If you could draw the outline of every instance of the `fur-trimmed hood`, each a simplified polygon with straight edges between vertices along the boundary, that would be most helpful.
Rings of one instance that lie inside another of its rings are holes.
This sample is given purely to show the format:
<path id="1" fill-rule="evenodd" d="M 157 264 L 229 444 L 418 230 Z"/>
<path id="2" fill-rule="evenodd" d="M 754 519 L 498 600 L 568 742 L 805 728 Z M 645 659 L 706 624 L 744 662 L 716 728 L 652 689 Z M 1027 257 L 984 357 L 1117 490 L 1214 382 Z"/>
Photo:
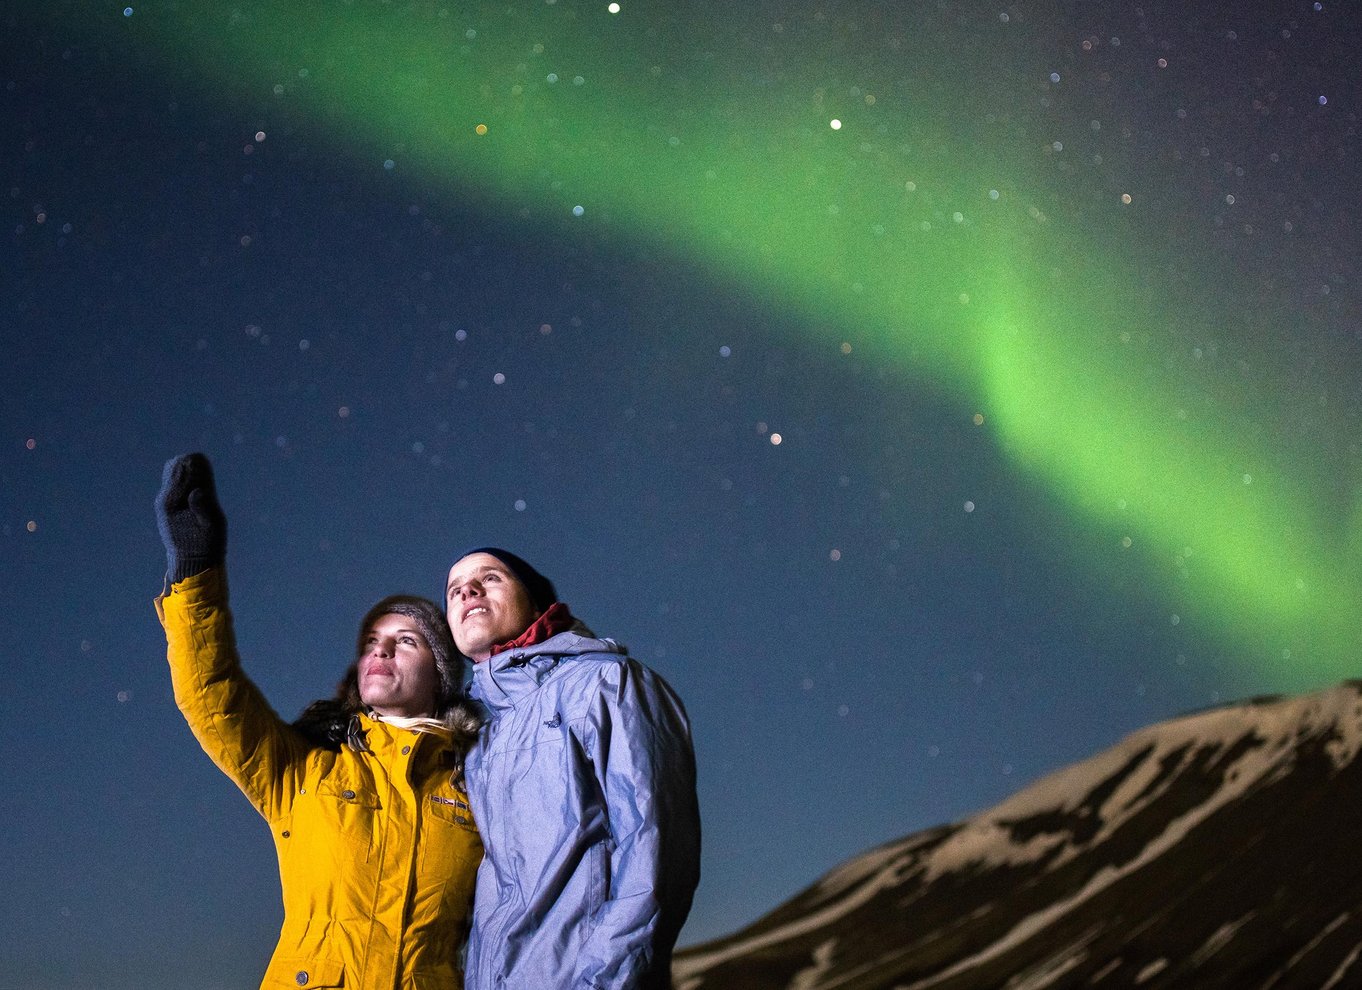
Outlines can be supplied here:
<path id="1" fill-rule="evenodd" d="M 361 753 L 368 750 L 359 718 L 360 709 L 340 698 L 314 700 L 291 725 L 314 747 L 339 752 L 344 746 Z M 482 706 L 466 696 L 455 701 L 448 707 L 442 721 L 450 736 L 450 743 L 457 760 L 456 781 L 462 784 L 464 756 L 477 738 L 485 719 Z"/>

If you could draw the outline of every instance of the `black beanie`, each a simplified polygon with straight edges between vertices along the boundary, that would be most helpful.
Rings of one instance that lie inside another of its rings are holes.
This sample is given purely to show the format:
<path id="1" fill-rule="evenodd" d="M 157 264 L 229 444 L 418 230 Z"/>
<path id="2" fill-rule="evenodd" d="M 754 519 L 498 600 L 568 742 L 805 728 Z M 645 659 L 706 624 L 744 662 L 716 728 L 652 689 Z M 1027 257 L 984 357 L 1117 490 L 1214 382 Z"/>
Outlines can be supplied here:
<path id="1" fill-rule="evenodd" d="M 456 558 L 456 562 L 476 553 L 486 553 L 497 559 L 509 569 L 527 591 L 531 604 L 540 615 L 558 600 L 556 591 L 551 581 L 541 574 L 521 557 L 507 550 L 496 547 L 478 547 L 464 552 Z"/>

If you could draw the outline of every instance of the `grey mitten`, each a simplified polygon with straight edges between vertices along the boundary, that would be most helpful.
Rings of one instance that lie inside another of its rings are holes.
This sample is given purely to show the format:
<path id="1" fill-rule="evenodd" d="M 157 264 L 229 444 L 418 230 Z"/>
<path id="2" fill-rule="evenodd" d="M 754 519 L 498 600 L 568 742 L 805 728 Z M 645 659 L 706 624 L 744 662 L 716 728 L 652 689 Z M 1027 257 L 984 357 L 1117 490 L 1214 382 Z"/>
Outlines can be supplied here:
<path id="1" fill-rule="evenodd" d="M 156 498 L 157 526 L 166 550 L 168 575 L 172 583 L 222 564 L 226 553 L 227 521 L 217 499 L 211 464 L 203 454 L 191 453 L 171 459 L 165 464 L 161 489 Z"/>

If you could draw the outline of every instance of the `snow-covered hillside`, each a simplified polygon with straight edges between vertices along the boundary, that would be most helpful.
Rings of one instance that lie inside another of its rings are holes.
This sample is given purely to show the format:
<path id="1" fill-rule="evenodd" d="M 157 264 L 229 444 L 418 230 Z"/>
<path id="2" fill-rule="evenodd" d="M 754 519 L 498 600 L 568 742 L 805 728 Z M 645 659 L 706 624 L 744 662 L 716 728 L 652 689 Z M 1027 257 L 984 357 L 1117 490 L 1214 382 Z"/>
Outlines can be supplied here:
<path id="1" fill-rule="evenodd" d="M 1029 990 L 1087 987 L 1196 988 L 1232 990 L 1362 987 L 1362 761 L 1362 684 L 1350 683 L 1312 695 L 1250 702 L 1183 717 L 1142 730 L 1101 754 L 1052 774 L 971 820 L 921 833 L 870 851 L 838 868 L 797 897 L 738 934 L 679 953 L 675 969 L 678 990 Z"/>

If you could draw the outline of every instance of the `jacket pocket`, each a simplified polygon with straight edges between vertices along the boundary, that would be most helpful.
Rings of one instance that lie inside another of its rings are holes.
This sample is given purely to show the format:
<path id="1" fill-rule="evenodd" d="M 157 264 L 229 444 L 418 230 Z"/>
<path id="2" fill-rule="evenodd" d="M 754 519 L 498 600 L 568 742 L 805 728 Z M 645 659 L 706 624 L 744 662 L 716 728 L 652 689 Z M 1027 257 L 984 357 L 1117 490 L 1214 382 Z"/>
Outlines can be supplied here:
<path id="1" fill-rule="evenodd" d="M 372 791 L 343 780 L 322 780 L 316 787 L 315 798 L 306 804 L 296 803 L 294 809 L 295 831 L 301 835 L 306 819 L 315 826 L 309 838 L 330 848 L 337 862 L 342 863 L 354 856 L 366 861 L 372 851 L 375 830 L 381 822 L 381 803 Z"/>
<path id="2" fill-rule="evenodd" d="M 464 905 L 471 900 L 475 875 L 483 852 L 481 838 L 472 818 L 468 803 L 460 792 L 451 792 L 447 794 L 427 794 L 422 804 L 418 882 L 428 889 L 442 888 L 445 897 Z"/>
<path id="3" fill-rule="evenodd" d="M 605 903 L 611 896 L 611 853 L 613 849 L 613 843 L 602 839 L 593 843 L 588 853 L 590 868 L 590 884 L 587 894 L 586 909 L 591 916 L 595 917 Z"/>
<path id="4" fill-rule="evenodd" d="M 434 793 L 426 797 L 426 809 L 429 814 L 450 824 L 458 826 L 468 831 L 478 831 L 470 807 L 466 798 L 459 793 L 447 794 Z"/>
<path id="5" fill-rule="evenodd" d="M 317 796 L 335 802 L 338 806 L 378 810 L 381 805 L 376 795 L 360 784 L 349 784 L 343 780 L 325 779 L 317 783 Z"/>
<path id="6" fill-rule="evenodd" d="M 282 990 L 287 987 L 296 990 L 326 990 L 330 988 L 341 988 L 345 986 L 345 972 L 344 963 L 331 959 L 312 957 L 287 957 L 273 959 L 268 967 L 261 990 Z"/>

